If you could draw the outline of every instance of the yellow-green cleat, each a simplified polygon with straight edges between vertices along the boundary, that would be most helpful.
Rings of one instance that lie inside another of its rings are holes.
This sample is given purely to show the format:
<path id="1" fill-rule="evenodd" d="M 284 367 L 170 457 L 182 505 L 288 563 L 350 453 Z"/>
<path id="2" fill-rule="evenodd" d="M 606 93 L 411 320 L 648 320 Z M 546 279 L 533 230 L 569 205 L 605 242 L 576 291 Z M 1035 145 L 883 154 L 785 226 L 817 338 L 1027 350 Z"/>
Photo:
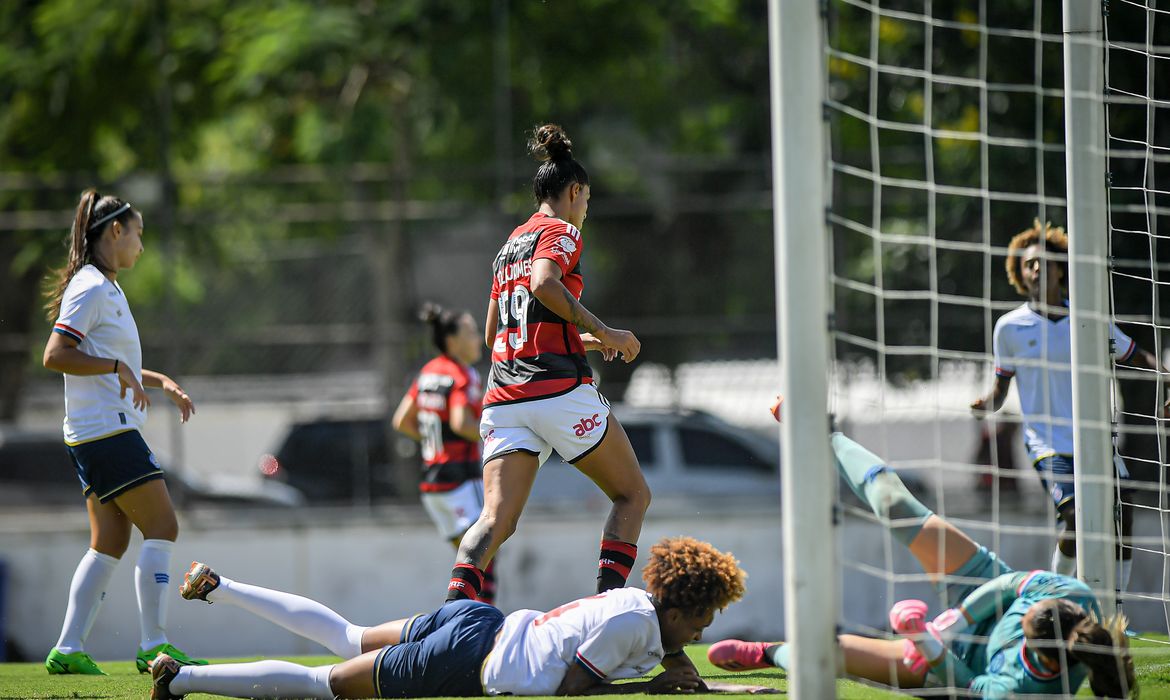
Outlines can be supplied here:
<path id="1" fill-rule="evenodd" d="M 65 654 L 54 648 L 45 659 L 45 666 L 49 674 L 53 675 L 62 674 L 91 675 L 108 675 L 102 671 L 88 654 L 82 651 Z"/>
<path id="2" fill-rule="evenodd" d="M 208 665 L 208 660 L 193 659 L 184 652 L 168 642 L 156 646 L 148 650 L 139 649 L 136 658 L 136 665 L 138 672 L 144 674 L 150 672 L 153 661 L 158 654 L 162 653 L 175 660 L 181 665 Z"/>

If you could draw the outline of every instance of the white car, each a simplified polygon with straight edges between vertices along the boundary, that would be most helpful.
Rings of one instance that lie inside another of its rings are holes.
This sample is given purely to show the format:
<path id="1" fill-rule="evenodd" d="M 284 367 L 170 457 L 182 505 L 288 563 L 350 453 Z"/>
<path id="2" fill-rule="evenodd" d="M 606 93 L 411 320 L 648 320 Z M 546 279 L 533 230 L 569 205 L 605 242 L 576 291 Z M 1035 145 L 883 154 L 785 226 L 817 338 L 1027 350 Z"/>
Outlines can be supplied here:
<path id="1" fill-rule="evenodd" d="M 612 409 L 630 439 L 654 499 L 732 499 L 780 503 L 779 442 L 736 427 L 702 411 L 638 408 L 618 404 Z M 588 478 L 554 454 L 540 469 L 529 499 L 529 504 L 553 506 L 561 502 L 571 501 L 592 508 L 609 508 L 609 499 Z"/>

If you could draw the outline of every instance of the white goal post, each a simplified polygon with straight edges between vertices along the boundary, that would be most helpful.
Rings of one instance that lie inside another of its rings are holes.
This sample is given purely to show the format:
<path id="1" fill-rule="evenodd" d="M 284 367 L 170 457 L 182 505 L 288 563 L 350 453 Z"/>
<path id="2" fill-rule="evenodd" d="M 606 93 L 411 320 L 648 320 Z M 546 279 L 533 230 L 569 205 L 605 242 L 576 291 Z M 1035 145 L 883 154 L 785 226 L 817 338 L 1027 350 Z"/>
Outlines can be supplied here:
<path id="1" fill-rule="evenodd" d="M 793 665 L 788 674 L 788 694 L 794 698 L 831 698 L 836 696 L 836 566 L 832 515 L 835 479 L 828 444 L 827 385 L 829 349 L 827 303 L 828 281 L 824 198 L 825 156 L 822 115 L 823 59 L 819 0 L 769 0 L 770 71 L 773 198 L 779 352 L 782 392 L 789 407 L 782 424 L 781 453 L 785 627 L 787 640 L 792 646 Z"/>

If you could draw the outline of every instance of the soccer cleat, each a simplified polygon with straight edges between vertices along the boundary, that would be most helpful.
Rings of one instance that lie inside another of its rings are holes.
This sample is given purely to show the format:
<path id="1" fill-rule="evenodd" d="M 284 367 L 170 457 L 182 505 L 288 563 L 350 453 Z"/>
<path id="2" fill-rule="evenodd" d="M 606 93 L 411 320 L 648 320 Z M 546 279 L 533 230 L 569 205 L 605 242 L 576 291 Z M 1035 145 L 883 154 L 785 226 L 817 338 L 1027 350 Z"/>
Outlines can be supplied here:
<path id="1" fill-rule="evenodd" d="M 889 617 L 891 628 L 895 633 L 903 635 L 918 635 L 926 631 L 926 615 L 928 608 L 927 604 L 921 600 L 910 599 L 899 601 L 889 610 Z"/>
<path id="2" fill-rule="evenodd" d="M 152 683 L 151 700 L 181 700 L 184 696 L 171 693 L 169 686 L 179 672 L 182 665 L 174 658 L 164 653 L 160 653 L 153 661 L 151 665 Z"/>
<path id="3" fill-rule="evenodd" d="M 180 595 L 185 599 L 190 600 L 199 599 L 209 603 L 206 596 L 220 585 L 220 577 L 208 565 L 198 562 L 193 562 L 184 577 L 184 581 L 180 588 Z"/>
<path id="4" fill-rule="evenodd" d="M 732 671 L 742 671 L 766 668 L 773 666 L 765 655 L 766 648 L 773 645 L 766 642 L 750 642 L 731 639 L 721 641 L 714 644 L 708 649 L 707 655 L 709 662 L 722 669 Z"/>
<path id="5" fill-rule="evenodd" d="M 154 659 L 160 655 L 165 655 L 181 665 L 208 665 L 208 660 L 193 659 L 184 652 L 168 642 L 155 646 L 148 650 L 139 649 L 136 658 L 136 667 L 141 674 L 149 672 Z"/>
<path id="6" fill-rule="evenodd" d="M 45 659 L 45 666 L 49 674 L 53 675 L 64 674 L 89 675 L 109 675 L 102 671 L 88 654 L 82 651 L 65 654 L 54 648 Z"/>

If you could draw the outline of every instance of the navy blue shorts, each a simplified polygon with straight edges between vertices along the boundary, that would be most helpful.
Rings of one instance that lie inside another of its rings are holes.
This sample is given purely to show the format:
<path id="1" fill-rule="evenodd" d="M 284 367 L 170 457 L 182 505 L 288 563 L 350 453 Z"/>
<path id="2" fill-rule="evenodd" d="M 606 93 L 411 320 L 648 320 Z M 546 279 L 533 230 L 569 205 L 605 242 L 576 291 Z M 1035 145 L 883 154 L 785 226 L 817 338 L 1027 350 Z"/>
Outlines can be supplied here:
<path id="1" fill-rule="evenodd" d="M 1034 467 L 1039 472 L 1043 486 L 1049 493 L 1058 511 L 1072 504 L 1075 498 L 1074 460 L 1072 455 L 1057 454 L 1041 458 L 1035 462 Z M 1115 475 L 1121 479 L 1129 479 L 1129 474 L 1124 462 L 1119 455 L 1114 454 L 1114 467 Z M 1127 489 L 1123 489 L 1123 493 L 1128 493 Z"/>
<path id="2" fill-rule="evenodd" d="M 163 478 L 164 474 L 157 460 L 137 430 L 131 430 L 108 437 L 67 447 L 82 485 L 84 497 L 94 493 L 99 501 L 104 504 L 123 493 L 150 480 Z"/>
<path id="3" fill-rule="evenodd" d="M 374 685 L 380 698 L 483 696 L 480 672 L 484 661 L 494 644 L 496 634 L 503 625 L 504 616 L 497 608 L 482 602 L 462 600 L 446 604 L 434 613 L 412 617 L 404 629 L 401 643 L 383 648 L 376 658 L 374 672 Z"/>

